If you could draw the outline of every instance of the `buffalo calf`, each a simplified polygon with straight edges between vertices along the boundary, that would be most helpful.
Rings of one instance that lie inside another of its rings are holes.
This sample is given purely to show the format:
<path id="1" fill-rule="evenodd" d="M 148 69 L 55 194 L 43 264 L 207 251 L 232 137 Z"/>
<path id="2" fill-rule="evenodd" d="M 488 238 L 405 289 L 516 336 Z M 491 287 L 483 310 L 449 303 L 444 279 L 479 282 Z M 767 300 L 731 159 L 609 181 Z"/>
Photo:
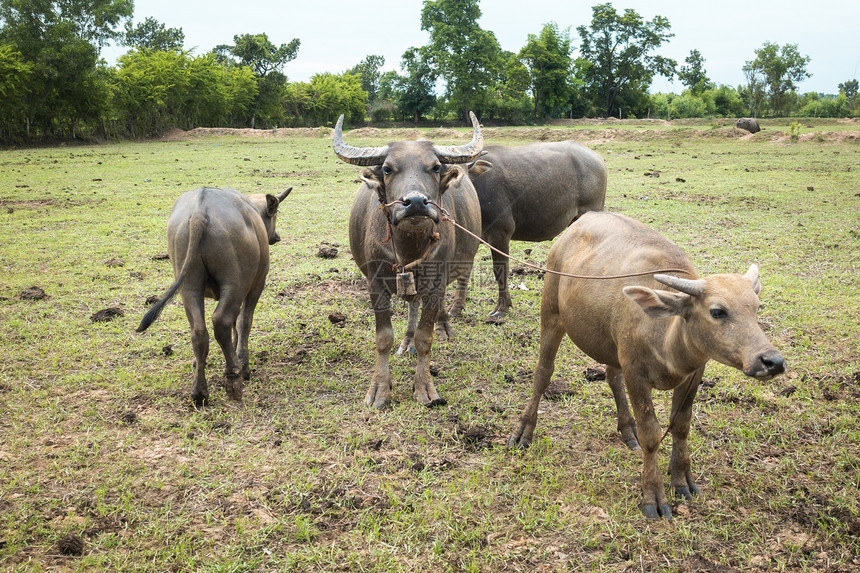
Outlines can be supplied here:
<path id="1" fill-rule="evenodd" d="M 269 246 L 281 240 L 275 227 L 279 205 L 293 188 L 288 189 L 278 196 L 258 194 L 246 196 L 233 189 L 203 188 L 181 194 L 175 203 L 168 221 L 168 253 L 173 265 L 175 282 L 144 316 L 136 331 L 143 332 L 155 321 L 166 304 L 179 291 L 190 326 L 195 360 L 195 378 L 191 397 L 198 407 L 208 402 L 209 394 L 204 370 L 209 349 L 209 338 L 204 317 L 204 298 L 212 298 L 218 302 L 212 318 L 214 334 L 226 360 L 225 374 L 228 397 L 238 400 L 242 398 L 243 381 L 250 378 L 248 338 L 256 305 L 263 290 L 269 267 Z"/>
<path id="2" fill-rule="evenodd" d="M 669 429 L 672 435 L 671 484 L 678 495 L 690 500 L 699 490 L 692 477 L 688 438 L 694 400 L 707 360 L 714 360 L 738 369 L 748 376 L 767 381 L 785 370 L 784 358 L 766 337 L 756 319 L 761 286 L 757 267 L 753 264 L 745 274 L 724 274 L 698 277 L 688 256 L 678 247 L 640 222 L 619 214 L 592 211 L 584 215 L 563 233 L 549 252 L 547 265 L 550 270 L 578 275 L 609 276 L 646 272 L 645 276 L 603 280 L 589 280 L 546 273 L 542 299 L 540 353 L 535 371 L 532 396 L 508 442 L 509 447 L 529 445 L 536 423 L 539 402 L 550 381 L 558 348 L 565 334 L 588 356 L 606 366 L 607 378 L 616 400 L 619 431 L 629 448 L 643 450 L 642 511 L 648 518 L 672 517 L 656 459 L 662 437 L 652 401 L 652 390 L 674 390 Z M 651 272 L 675 269 L 683 278 Z M 625 386 L 635 413 L 635 422 L 628 405 Z"/>

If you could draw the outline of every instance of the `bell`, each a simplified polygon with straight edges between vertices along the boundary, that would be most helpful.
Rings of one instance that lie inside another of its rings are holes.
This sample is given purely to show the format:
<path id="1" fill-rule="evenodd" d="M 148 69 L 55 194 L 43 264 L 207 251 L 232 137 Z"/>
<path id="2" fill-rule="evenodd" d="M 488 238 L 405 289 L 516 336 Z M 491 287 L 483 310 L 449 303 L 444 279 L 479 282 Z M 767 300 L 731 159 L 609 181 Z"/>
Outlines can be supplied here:
<path id="1" fill-rule="evenodd" d="M 414 276 L 412 272 L 403 272 L 397 274 L 396 281 L 397 295 L 402 297 L 409 296 L 413 296 L 417 294 L 416 288 L 415 287 Z"/>

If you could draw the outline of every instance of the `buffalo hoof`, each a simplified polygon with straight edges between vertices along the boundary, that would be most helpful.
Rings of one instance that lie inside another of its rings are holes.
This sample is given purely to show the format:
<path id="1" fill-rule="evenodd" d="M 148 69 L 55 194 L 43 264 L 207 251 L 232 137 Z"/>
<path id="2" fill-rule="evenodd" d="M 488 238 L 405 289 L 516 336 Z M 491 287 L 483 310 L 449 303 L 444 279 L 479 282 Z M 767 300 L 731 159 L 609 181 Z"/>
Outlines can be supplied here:
<path id="1" fill-rule="evenodd" d="M 438 398 L 433 400 L 426 404 L 427 407 L 430 408 L 438 407 L 447 405 L 447 401 L 443 398 Z"/>
<path id="2" fill-rule="evenodd" d="M 629 450 L 634 451 L 641 451 L 641 448 L 636 438 L 633 438 L 626 441 L 625 442 L 625 443 Z"/>
<path id="3" fill-rule="evenodd" d="M 671 511 L 668 504 L 660 506 L 659 508 L 653 504 L 648 504 L 641 507 L 642 512 L 647 519 L 657 519 L 664 518 L 671 521 L 673 518 Z"/>
<path id="4" fill-rule="evenodd" d="M 192 399 L 193 403 L 196 408 L 202 408 L 209 405 L 209 395 L 192 395 Z"/>
<path id="5" fill-rule="evenodd" d="M 241 376 L 227 376 L 225 379 L 225 387 L 227 395 L 231 400 L 240 401 L 242 400 L 244 383 Z"/>
<path id="6" fill-rule="evenodd" d="M 398 348 L 395 354 L 401 356 L 406 354 L 417 355 L 417 350 L 412 340 L 404 340 Z"/>
<path id="7" fill-rule="evenodd" d="M 683 498 L 688 501 L 692 500 L 695 496 L 699 495 L 700 491 L 697 485 L 693 484 L 689 487 L 675 487 L 675 493 L 678 498 Z"/>
<path id="8" fill-rule="evenodd" d="M 516 448 L 519 449 L 527 449 L 530 445 L 530 441 L 523 439 L 517 434 L 511 434 L 508 439 L 507 444 L 507 448 L 512 449 Z"/>

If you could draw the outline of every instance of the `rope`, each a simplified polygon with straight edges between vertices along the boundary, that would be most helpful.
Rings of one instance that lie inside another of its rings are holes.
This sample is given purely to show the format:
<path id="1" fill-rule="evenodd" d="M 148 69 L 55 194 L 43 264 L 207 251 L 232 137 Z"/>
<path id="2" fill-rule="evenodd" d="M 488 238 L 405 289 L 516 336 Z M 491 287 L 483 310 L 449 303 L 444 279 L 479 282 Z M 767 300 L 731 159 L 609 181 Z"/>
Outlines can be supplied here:
<path id="1" fill-rule="evenodd" d="M 455 221 L 443 207 L 434 202 L 430 202 L 441 210 L 443 215 L 442 219 L 451 223 L 458 228 L 488 247 L 493 251 L 507 258 L 529 267 L 544 272 L 566 277 L 590 280 L 604 280 L 626 278 L 671 272 L 692 275 L 688 270 L 674 268 L 653 270 L 627 274 L 594 276 L 596 275 L 579 275 L 551 270 L 528 262 L 517 258 L 496 248 L 480 237 Z"/>

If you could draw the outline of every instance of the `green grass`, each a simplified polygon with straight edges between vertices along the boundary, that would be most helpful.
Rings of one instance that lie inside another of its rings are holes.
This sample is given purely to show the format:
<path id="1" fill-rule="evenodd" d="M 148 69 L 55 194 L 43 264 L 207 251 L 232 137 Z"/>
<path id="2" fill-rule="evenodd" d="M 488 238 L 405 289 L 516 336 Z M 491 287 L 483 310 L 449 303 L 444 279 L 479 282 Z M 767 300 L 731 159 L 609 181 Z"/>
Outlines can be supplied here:
<path id="1" fill-rule="evenodd" d="M 761 324 L 789 362 L 787 375 L 763 384 L 719 364 L 709 364 L 694 412 L 690 451 L 702 497 L 673 507 L 674 523 L 648 522 L 638 512 L 640 457 L 627 451 L 615 430 L 614 405 L 605 382 L 587 382 L 582 374 L 592 363 L 567 342 L 560 352 L 555 376 L 570 392 L 542 405 L 533 446 L 526 452 L 508 452 L 503 445 L 529 395 L 539 336 L 540 278 L 515 274 L 514 311 L 501 327 L 482 321 L 496 303 L 487 248 L 480 248 L 465 318 L 455 321 L 456 341 L 433 345 L 436 384 L 449 406 L 429 410 L 411 400 L 412 359 L 392 357 L 394 408 L 374 412 L 361 404 L 373 366 L 373 321 L 363 280 L 349 257 L 346 227 L 358 169 L 336 160 L 326 138 L 212 138 L 0 151 L 0 346 L 0 566 L 3 570 L 234 571 L 281 570 L 648 570 L 849 570 L 860 566 L 860 304 L 860 197 L 858 140 L 834 135 L 844 124 L 815 122 L 816 135 L 795 143 L 785 138 L 702 135 L 709 125 L 670 129 L 620 122 L 631 135 L 595 136 L 586 142 L 604 156 L 609 170 L 607 208 L 645 221 L 687 250 L 701 273 L 742 272 L 755 261 L 763 273 Z M 203 185 L 232 186 L 246 192 L 273 192 L 294 186 L 278 221 L 283 241 L 272 248 L 272 266 L 251 336 L 252 377 L 239 404 L 228 401 L 218 380 L 224 362 L 213 339 L 208 366 L 213 405 L 197 412 L 189 405 L 193 357 L 181 303 L 173 302 L 145 334 L 134 333 L 149 295 L 161 294 L 173 280 L 169 261 L 152 259 L 166 252 L 165 225 L 172 203 L 181 192 Z M 517 144 L 540 138 L 546 129 L 502 128 L 487 143 Z M 543 263 L 550 244 L 514 243 L 513 255 Z M 61 553 L 62 538 L 70 533 L 85 540 L 82 556 Z M 109 323 L 93 323 L 93 312 L 119 306 L 126 314 Z M 46 290 L 46 300 L 20 300 L 19 293 L 32 285 Z M 665 425 L 671 397 L 657 393 L 657 414 Z M 395 335 L 403 334 L 406 305 L 395 303 Z M 328 261 L 315 256 L 320 246 L 338 245 L 339 257 Z M 341 329 L 327 319 L 336 310 L 348 316 Z M 346 134 L 349 143 L 379 145 L 385 139 L 359 139 Z M 667 439 L 659 462 L 667 468 L 670 446 Z"/>

